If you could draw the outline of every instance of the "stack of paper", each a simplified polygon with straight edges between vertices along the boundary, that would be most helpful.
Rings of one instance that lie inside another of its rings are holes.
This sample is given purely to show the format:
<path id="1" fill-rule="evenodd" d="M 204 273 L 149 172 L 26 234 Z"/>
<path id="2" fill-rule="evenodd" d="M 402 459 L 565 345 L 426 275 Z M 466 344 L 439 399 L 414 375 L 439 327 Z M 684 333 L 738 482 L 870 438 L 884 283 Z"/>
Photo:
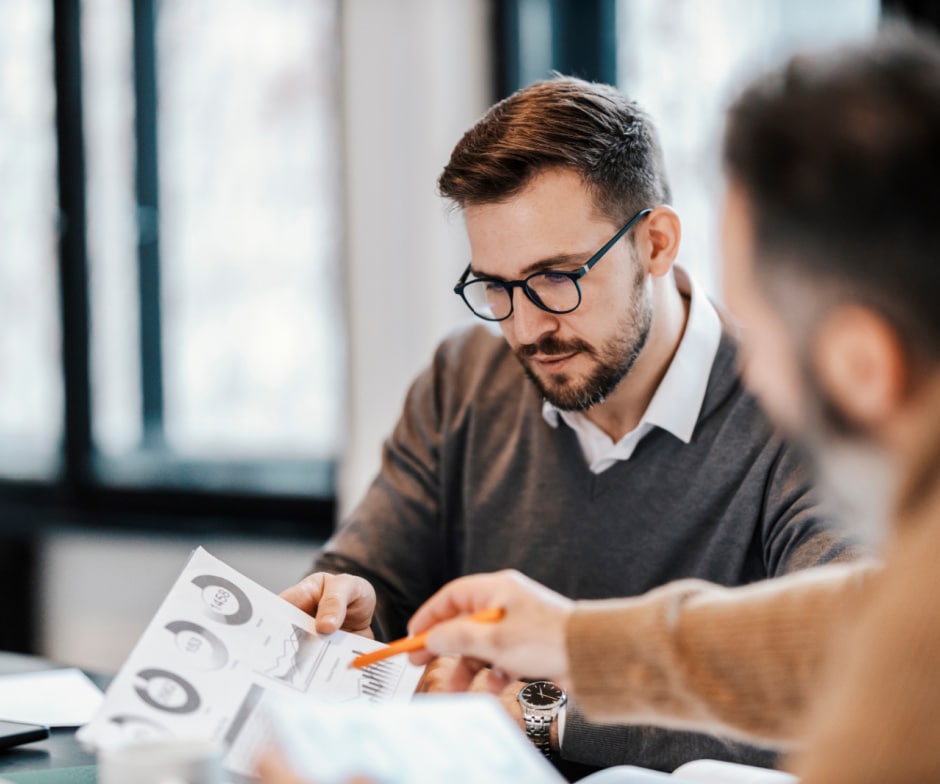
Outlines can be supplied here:
<path id="1" fill-rule="evenodd" d="M 384 647 L 382 643 L 342 632 L 325 637 L 315 633 L 313 618 L 200 549 L 196 550 L 111 685 L 96 717 L 79 731 L 78 738 L 89 747 L 98 748 L 151 739 L 205 738 L 220 742 L 227 750 L 224 764 L 228 772 L 246 777 L 253 772 L 255 756 L 270 737 L 262 707 L 276 694 L 304 695 L 306 699 L 326 704 L 357 702 L 373 705 L 410 699 L 424 670 L 399 657 L 359 671 L 348 667 L 355 655 Z"/>

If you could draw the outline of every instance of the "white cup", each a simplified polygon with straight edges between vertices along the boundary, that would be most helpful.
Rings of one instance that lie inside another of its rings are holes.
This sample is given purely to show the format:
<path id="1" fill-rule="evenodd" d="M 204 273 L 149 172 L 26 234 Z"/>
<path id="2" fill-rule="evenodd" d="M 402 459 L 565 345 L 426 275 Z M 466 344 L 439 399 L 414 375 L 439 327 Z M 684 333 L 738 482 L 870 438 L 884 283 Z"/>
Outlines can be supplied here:
<path id="1" fill-rule="evenodd" d="M 100 751 L 98 755 L 98 784 L 223 784 L 222 753 L 220 746 L 210 741 L 192 740 L 161 740 L 135 743 Z"/>

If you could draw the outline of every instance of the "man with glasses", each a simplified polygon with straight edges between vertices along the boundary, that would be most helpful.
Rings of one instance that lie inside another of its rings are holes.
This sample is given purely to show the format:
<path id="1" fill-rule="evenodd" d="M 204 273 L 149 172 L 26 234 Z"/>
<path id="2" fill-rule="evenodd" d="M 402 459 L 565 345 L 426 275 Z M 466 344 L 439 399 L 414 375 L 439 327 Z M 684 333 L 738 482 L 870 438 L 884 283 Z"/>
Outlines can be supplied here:
<path id="1" fill-rule="evenodd" d="M 498 322 L 509 318 L 513 311 L 512 291 L 519 287 L 536 306 L 551 313 L 566 314 L 575 310 L 581 304 L 581 290 L 578 282 L 616 243 L 637 221 L 651 213 L 652 209 L 644 209 L 635 214 L 614 236 L 577 271 L 550 270 L 533 272 L 522 281 L 502 281 L 497 278 L 476 277 L 468 281 L 473 267 L 469 264 L 454 289 L 464 300 L 474 314 L 485 320 Z"/>
<path id="2" fill-rule="evenodd" d="M 439 180 L 440 192 L 463 211 L 472 257 L 454 289 L 474 313 L 503 333 L 479 325 L 448 338 L 409 392 L 401 419 L 385 447 L 381 472 L 361 502 L 318 556 L 314 573 L 283 595 L 316 617 L 319 632 L 341 628 L 386 639 L 402 635 L 413 611 L 442 584 L 460 575 L 512 567 L 568 597 L 586 599 L 636 595 L 677 578 L 696 577 L 730 587 L 857 555 L 854 544 L 820 514 L 798 459 L 774 432 L 736 373 L 736 347 L 714 306 L 676 264 L 682 228 L 670 198 L 657 134 L 646 114 L 613 88 L 564 77 L 530 85 L 492 108 L 459 142 Z M 559 689 L 526 690 L 518 683 L 503 691 L 504 702 L 539 748 L 571 761 L 600 766 L 626 762 L 667 770 L 698 756 L 769 764 L 772 754 L 714 736 L 588 724 Z M 426 679 L 432 689 L 449 681 L 448 664 L 439 662 Z"/>

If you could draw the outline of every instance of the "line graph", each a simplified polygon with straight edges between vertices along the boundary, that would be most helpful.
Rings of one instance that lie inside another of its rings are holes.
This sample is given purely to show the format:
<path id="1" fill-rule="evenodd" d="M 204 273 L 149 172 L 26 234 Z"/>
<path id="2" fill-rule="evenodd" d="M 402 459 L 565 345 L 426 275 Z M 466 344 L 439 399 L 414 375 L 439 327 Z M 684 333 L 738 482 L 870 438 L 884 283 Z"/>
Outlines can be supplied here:
<path id="1" fill-rule="evenodd" d="M 272 667 L 263 671 L 266 676 L 282 682 L 299 691 L 307 691 L 328 650 L 330 643 L 291 623 L 291 633 L 283 643 L 283 651 Z"/>

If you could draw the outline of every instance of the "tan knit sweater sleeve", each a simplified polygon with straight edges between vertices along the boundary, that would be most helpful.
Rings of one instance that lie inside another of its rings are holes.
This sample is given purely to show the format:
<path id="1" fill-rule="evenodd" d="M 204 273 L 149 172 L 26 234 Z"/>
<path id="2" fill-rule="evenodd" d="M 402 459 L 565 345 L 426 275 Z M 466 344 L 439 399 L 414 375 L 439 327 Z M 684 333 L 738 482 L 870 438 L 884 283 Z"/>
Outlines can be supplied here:
<path id="1" fill-rule="evenodd" d="M 940 492 L 934 491 L 936 500 L 917 521 L 905 520 L 901 527 L 901 536 L 886 558 L 886 567 L 857 624 L 838 642 L 826 680 L 829 687 L 822 692 L 804 729 L 811 742 L 789 765 L 806 784 L 933 784 L 940 781 L 940 612 L 940 570 L 937 563 L 940 546 Z"/>
<path id="2" fill-rule="evenodd" d="M 800 735 L 799 720 L 821 672 L 833 628 L 848 614 L 878 568 L 871 561 L 825 566 L 739 588 L 725 588 L 696 580 L 678 581 L 634 599 L 579 602 L 566 630 L 574 697 L 591 720 L 625 723 L 646 723 L 683 729 L 715 732 L 747 740 L 783 746 Z"/>

